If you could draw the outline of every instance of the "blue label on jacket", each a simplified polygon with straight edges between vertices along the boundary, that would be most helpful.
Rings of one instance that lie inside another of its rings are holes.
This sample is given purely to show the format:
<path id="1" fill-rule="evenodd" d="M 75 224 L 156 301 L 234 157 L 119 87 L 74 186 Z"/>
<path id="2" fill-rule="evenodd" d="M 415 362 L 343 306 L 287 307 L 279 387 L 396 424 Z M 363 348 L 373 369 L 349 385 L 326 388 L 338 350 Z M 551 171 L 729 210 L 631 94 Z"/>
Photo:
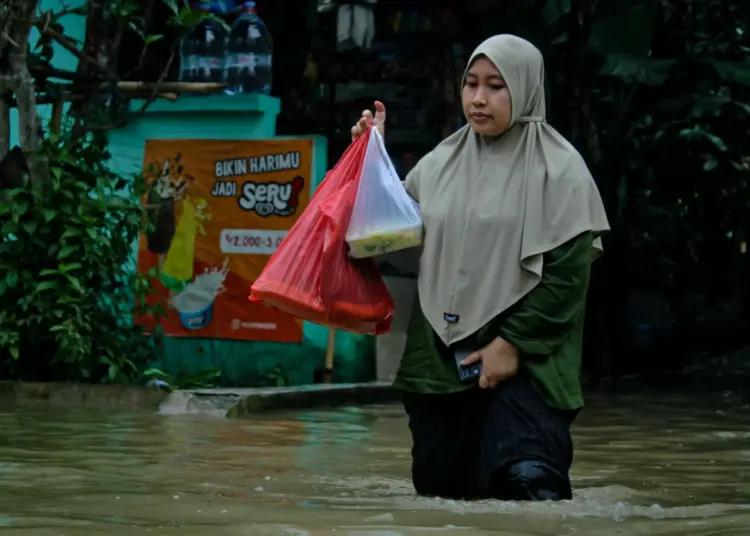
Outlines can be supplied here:
<path id="1" fill-rule="evenodd" d="M 449 323 L 452 324 L 456 324 L 459 322 L 460 316 L 456 314 L 446 313 L 444 313 L 444 320 Z"/>

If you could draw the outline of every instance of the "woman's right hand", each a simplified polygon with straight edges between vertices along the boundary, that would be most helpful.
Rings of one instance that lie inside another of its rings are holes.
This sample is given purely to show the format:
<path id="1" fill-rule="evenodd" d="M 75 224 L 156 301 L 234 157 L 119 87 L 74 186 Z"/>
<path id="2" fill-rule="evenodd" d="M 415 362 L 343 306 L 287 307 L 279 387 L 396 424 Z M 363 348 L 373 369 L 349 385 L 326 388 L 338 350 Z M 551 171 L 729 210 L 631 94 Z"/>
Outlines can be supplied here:
<path id="1" fill-rule="evenodd" d="M 376 127 L 382 136 L 384 137 L 386 116 L 386 109 L 382 102 L 376 100 L 374 104 L 376 111 L 374 117 L 370 110 L 364 110 L 360 119 L 351 129 L 352 141 L 356 140 L 359 136 L 363 134 L 368 127 L 372 126 Z"/>

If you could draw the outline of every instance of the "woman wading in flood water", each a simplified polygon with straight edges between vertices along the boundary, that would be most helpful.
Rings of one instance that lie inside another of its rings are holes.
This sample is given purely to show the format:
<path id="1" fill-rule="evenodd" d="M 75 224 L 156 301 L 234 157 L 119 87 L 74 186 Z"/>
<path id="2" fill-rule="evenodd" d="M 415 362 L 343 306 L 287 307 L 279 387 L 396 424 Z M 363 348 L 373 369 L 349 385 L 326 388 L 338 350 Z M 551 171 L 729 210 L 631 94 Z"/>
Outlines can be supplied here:
<path id="1" fill-rule="evenodd" d="M 572 497 L 569 475 L 573 454 L 570 426 L 583 404 L 580 377 L 584 309 L 591 263 L 602 250 L 600 235 L 609 229 L 600 195 L 580 154 L 545 121 L 544 68 L 542 55 L 531 43 L 509 34 L 489 38 L 473 52 L 462 82 L 462 104 L 468 124 L 429 152 L 406 177 L 405 188 L 421 207 L 425 230 L 417 292 L 403 358 L 394 386 L 401 390 L 413 440 L 412 478 L 418 494 L 457 499 L 494 498 L 506 500 L 564 500 Z M 368 110 L 351 130 L 354 139 L 372 124 L 385 134 L 386 109 L 377 101 L 375 117 Z M 481 376 L 462 381 L 458 370 L 481 364 Z"/>

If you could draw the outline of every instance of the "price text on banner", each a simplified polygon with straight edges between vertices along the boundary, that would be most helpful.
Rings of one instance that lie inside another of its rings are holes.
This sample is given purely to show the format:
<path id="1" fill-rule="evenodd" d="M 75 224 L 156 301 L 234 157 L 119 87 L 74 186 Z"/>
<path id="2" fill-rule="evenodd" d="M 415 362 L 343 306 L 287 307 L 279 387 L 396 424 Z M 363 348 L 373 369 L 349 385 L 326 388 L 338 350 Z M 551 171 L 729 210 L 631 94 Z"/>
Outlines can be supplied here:
<path id="1" fill-rule="evenodd" d="M 269 255 L 273 254 L 287 235 L 287 231 L 270 230 L 254 229 L 256 230 L 238 229 L 227 229 L 222 231 L 221 238 L 221 250 L 226 253 L 241 254 L 258 254 Z"/>

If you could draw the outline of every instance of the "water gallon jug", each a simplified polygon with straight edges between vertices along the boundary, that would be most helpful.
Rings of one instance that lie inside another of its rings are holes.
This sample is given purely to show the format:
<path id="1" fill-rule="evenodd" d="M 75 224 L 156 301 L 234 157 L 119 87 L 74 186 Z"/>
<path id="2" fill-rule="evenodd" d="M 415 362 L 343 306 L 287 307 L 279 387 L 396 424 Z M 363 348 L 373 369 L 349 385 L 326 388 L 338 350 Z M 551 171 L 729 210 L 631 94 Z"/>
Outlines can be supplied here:
<path id="1" fill-rule="evenodd" d="M 190 28 L 182 38 L 180 49 L 180 82 L 214 82 L 219 83 L 224 82 L 226 58 L 227 29 L 218 20 L 207 19 L 199 22 Z M 208 12 L 208 6 L 200 3 L 197 9 Z"/>
<path id="2" fill-rule="evenodd" d="M 269 94 L 272 86 L 272 55 L 273 49 L 271 36 L 266 26 L 258 16 L 256 10 L 255 2 L 245 2 L 241 14 L 233 24 L 230 30 L 227 45 L 227 68 L 226 81 L 228 85 L 228 91 L 232 93 L 260 93 Z"/>

